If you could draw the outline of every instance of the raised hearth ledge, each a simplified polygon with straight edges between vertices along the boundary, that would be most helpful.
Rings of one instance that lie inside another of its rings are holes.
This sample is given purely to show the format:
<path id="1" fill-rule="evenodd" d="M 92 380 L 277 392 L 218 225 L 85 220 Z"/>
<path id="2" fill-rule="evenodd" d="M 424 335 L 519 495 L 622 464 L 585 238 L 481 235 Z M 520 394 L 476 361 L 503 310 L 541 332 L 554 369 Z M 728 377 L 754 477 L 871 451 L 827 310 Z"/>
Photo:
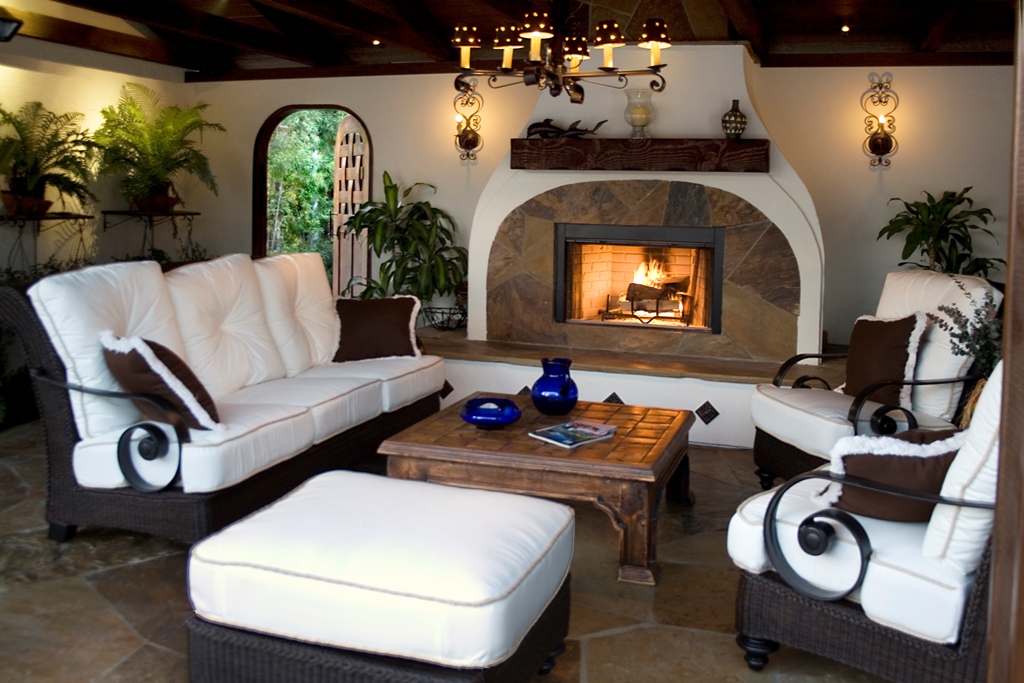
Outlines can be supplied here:
<path id="1" fill-rule="evenodd" d="M 778 370 L 780 363 L 697 357 L 686 357 L 637 353 L 625 353 L 595 349 L 571 349 L 564 347 L 515 343 L 467 340 L 465 330 L 440 331 L 427 327 L 416 330 L 427 353 L 454 360 L 493 362 L 540 367 L 540 358 L 571 357 L 573 370 L 678 378 L 689 378 L 715 382 L 754 384 L 770 383 Z M 801 364 L 791 369 L 787 376 L 787 385 L 802 375 L 815 375 L 823 378 L 834 388 L 845 381 L 845 360 L 827 362 L 819 366 Z"/>

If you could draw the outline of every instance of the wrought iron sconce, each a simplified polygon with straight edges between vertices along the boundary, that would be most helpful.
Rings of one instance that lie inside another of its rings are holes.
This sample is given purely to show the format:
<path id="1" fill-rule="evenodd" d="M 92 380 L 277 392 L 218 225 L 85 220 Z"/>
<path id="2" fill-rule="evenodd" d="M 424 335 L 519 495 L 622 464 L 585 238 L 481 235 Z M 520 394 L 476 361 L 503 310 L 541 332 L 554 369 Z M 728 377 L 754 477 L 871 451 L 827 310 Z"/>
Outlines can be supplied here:
<path id="1" fill-rule="evenodd" d="M 475 79 L 463 79 L 459 82 L 459 92 L 456 96 L 453 103 L 456 114 L 455 118 L 456 124 L 455 145 L 460 154 L 460 160 L 475 161 L 478 151 L 483 147 L 483 140 L 480 134 L 481 120 L 480 112 L 484 103 L 482 96 L 475 89 Z"/>
<path id="2" fill-rule="evenodd" d="M 868 136 L 863 143 L 863 150 L 870 159 L 870 167 L 890 167 L 890 157 L 894 155 L 898 149 L 898 143 L 895 137 L 895 118 L 893 114 L 899 103 L 898 94 L 891 89 L 892 73 L 880 74 L 873 73 L 869 75 L 870 87 L 861 95 L 861 105 L 867 115 L 865 119 L 865 132 Z"/>

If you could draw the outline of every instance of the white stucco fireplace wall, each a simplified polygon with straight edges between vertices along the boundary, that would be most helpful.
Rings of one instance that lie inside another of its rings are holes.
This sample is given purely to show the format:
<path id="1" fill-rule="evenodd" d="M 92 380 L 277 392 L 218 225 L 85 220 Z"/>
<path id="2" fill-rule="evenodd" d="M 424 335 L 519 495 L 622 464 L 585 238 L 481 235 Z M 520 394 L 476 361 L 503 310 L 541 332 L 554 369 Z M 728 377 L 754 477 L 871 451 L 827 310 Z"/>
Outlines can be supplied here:
<path id="1" fill-rule="evenodd" d="M 486 291 L 488 260 L 491 246 L 503 220 L 518 206 L 549 190 L 574 183 L 619 180 L 660 180 L 689 182 L 717 188 L 737 195 L 754 205 L 785 234 L 797 260 L 800 278 L 800 303 L 797 330 L 797 352 L 816 352 L 821 348 L 823 256 L 820 226 L 807 188 L 774 144 L 771 149 L 770 173 L 685 173 L 537 171 L 511 170 L 508 152 L 491 176 L 476 207 L 469 247 L 469 339 L 486 340 L 487 300 Z M 663 53 L 667 86 L 664 92 L 654 94 L 655 117 L 648 130 L 653 138 L 722 138 L 720 118 L 736 98 L 749 121 L 743 138 L 756 139 L 769 138 L 749 94 L 747 79 L 755 67 L 743 45 L 717 45 L 713 46 L 676 46 Z M 598 132 L 598 137 L 628 137 L 629 127 L 622 118 L 626 100 L 622 92 L 592 83 L 585 84 L 586 98 L 582 105 L 571 105 L 566 97 L 553 98 L 542 95 L 528 121 L 535 122 L 550 118 L 563 128 L 580 119 L 582 128 L 593 128 L 599 121 L 608 119 Z M 643 68 L 649 52 L 630 47 L 615 50 L 616 65 L 622 68 Z M 631 86 L 643 86 L 644 79 L 633 79 Z M 507 142 L 489 141 L 492 148 Z M 480 84 L 486 98 L 487 85 Z"/>

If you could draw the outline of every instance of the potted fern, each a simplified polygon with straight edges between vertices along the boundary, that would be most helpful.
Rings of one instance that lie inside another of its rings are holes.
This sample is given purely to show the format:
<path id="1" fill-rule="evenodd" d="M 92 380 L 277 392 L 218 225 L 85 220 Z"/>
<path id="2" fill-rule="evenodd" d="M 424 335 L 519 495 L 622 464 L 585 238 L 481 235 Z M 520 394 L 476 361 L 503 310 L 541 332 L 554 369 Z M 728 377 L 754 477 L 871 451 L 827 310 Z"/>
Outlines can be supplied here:
<path id="1" fill-rule="evenodd" d="M 967 187 L 960 192 L 946 191 L 937 199 L 926 191 L 927 201 L 910 202 L 897 198 L 889 200 L 902 202 L 905 209 L 897 214 L 879 233 L 877 239 L 893 237 L 905 233 L 905 243 L 901 258 L 908 259 L 917 251 L 926 259 L 925 263 L 902 261 L 899 265 L 911 265 L 944 273 L 974 275 L 988 278 L 989 271 L 1005 263 L 1005 259 L 974 256 L 972 233 L 982 232 L 994 237 L 993 233 L 985 227 L 992 218 L 992 211 L 986 208 L 973 209 L 973 200 L 966 195 L 973 188 Z M 956 211 L 963 203 L 968 207 Z"/>
<path id="2" fill-rule="evenodd" d="M 80 125 L 83 115 L 76 112 L 60 114 L 49 111 L 38 101 L 25 103 L 16 113 L 0 108 L 0 172 L 6 177 L 8 189 L 3 192 L 3 202 L 8 214 L 27 215 L 43 215 L 53 202 L 46 199 L 47 187 L 56 190 L 62 205 L 66 206 L 66 198 L 74 199 L 81 205 L 97 199 L 88 187 L 99 146 Z"/>
<path id="3" fill-rule="evenodd" d="M 422 186 L 434 189 L 432 185 L 418 183 L 408 188 L 399 197 L 399 187 L 386 171 L 383 175 L 385 198 L 384 202 L 365 202 L 345 223 L 344 234 L 359 236 L 366 235 L 368 244 L 380 262 L 377 278 L 355 278 L 348 287 L 359 284 L 365 286 L 359 296 L 363 298 L 387 297 L 398 294 L 413 294 L 426 304 L 436 297 L 451 294 L 465 279 L 468 263 L 467 249 L 454 244 L 454 224 L 450 215 L 426 201 L 404 202 L 415 188 Z M 423 308 L 424 315 L 431 324 L 442 329 L 454 327 L 465 320 L 464 308 L 460 314 L 451 309 Z"/>
<path id="4" fill-rule="evenodd" d="M 196 148 L 196 143 L 190 136 L 198 133 L 200 141 L 205 130 L 224 131 L 222 124 L 207 122 L 202 115 L 209 105 L 201 102 L 186 108 L 162 105 L 158 92 L 137 83 L 127 83 L 122 87 L 118 103 L 100 110 L 105 121 L 94 137 L 103 147 L 99 173 L 105 175 L 121 175 L 120 192 L 131 208 L 148 212 L 168 212 L 181 201 L 173 180 L 181 174 L 192 174 L 216 195 L 217 185 L 207 157 Z"/>

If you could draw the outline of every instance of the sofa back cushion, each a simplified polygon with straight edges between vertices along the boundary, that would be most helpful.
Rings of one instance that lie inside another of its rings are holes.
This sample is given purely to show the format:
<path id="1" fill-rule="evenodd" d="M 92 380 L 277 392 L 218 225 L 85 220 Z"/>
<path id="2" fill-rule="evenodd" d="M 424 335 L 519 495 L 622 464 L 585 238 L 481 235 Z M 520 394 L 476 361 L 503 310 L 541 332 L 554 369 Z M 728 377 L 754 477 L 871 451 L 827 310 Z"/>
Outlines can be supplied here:
<path id="1" fill-rule="evenodd" d="M 1001 361 L 992 372 L 978 400 L 964 443 L 948 469 L 940 494 L 946 497 L 992 503 L 996 497 L 998 472 L 1003 365 Z M 939 560 L 945 565 L 965 575 L 969 574 L 976 569 L 992 530 L 994 510 L 937 505 L 931 517 L 922 547 L 922 556 Z"/>
<path id="2" fill-rule="evenodd" d="M 166 281 L 177 316 L 185 348 L 185 357 L 190 367 L 215 400 L 246 386 L 285 376 L 285 366 L 267 323 L 260 286 L 252 260 L 246 254 L 236 254 L 186 266 L 166 274 Z"/>
<path id="3" fill-rule="evenodd" d="M 279 254 L 254 261 L 264 303 L 268 326 L 282 357 L 288 377 L 293 377 L 311 368 L 331 361 L 338 346 L 340 328 L 333 295 L 321 257 L 318 253 Z"/>
<path id="4" fill-rule="evenodd" d="M 939 305 L 955 306 L 969 317 L 973 317 L 972 299 L 979 306 L 983 303 L 986 292 L 991 292 L 997 306 L 1002 302 L 1002 294 L 982 278 L 963 275 L 951 275 L 924 270 L 913 270 L 888 273 L 876 313 L 879 318 L 901 318 L 920 311 L 943 316 L 938 310 Z M 933 379 L 954 377 L 966 374 L 974 357 L 954 355 L 949 334 L 930 321 L 921 339 L 915 374 L 916 379 Z M 914 410 L 950 421 L 954 416 L 962 390 L 962 383 L 913 387 L 912 402 Z M 956 284 L 959 280 L 963 289 Z"/>
<path id="5" fill-rule="evenodd" d="M 95 266 L 42 279 L 27 291 L 36 312 L 66 369 L 68 382 L 102 390 L 121 391 L 120 387 L 107 368 L 100 339 L 100 332 L 109 329 L 119 336 L 141 336 L 161 344 L 180 356 L 185 356 L 185 345 L 180 334 L 175 310 L 160 266 L 154 262 L 134 262 Z M 73 391 L 69 394 L 78 434 L 85 439 L 125 428 L 139 419 L 140 413 L 130 401 L 100 397 Z"/>

